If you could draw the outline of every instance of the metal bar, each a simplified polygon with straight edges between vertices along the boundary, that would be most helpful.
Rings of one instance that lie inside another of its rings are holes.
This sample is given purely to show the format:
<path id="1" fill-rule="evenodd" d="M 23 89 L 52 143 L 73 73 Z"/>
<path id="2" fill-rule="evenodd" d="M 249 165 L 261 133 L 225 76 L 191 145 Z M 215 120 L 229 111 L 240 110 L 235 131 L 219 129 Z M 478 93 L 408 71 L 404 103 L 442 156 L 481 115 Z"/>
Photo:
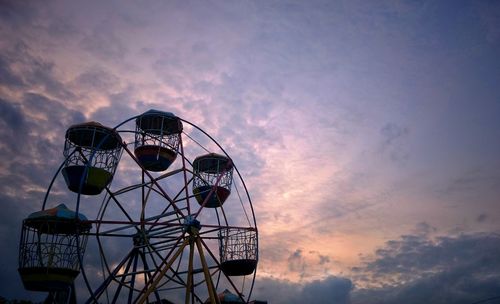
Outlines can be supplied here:
<path id="1" fill-rule="evenodd" d="M 229 283 L 231 284 L 233 288 L 238 294 L 238 295 L 243 302 L 245 302 L 243 296 L 237 288 L 234 283 L 229 276 L 228 276 L 224 274 Z M 214 255 L 206 244 L 202 239 L 199 239 L 200 241 L 206 249 L 207 251 L 214 260 L 219 267 L 220 267 L 220 264 Z"/>
<path id="2" fill-rule="evenodd" d="M 186 170 L 184 170 L 184 175 L 183 173 L 184 178 L 185 196 L 186 194 L 187 204 L 188 214 L 191 214 L 190 202 L 189 198 L 189 194 L 187 189 L 188 183 L 187 177 Z M 179 134 L 179 138 L 181 150 L 182 162 L 182 167 L 185 169 L 186 167 L 186 165 L 183 143 L 181 134 Z"/>
<path id="3" fill-rule="evenodd" d="M 134 257 L 134 261 L 133 272 L 131 275 L 132 275 L 131 282 L 130 291 L 129 289 L 128 303 L 131 303 L 134 289 L 135 283 L 135 279 L 136 275 L 135 273 L 137 269 L 138 258 L 137 253 Z"/>
<path id="4" fill-rule="evenodd" d="M 140 251 L 139 252 L 141 259 L 143 262 L 144 269 L 148 269 L 149 271 L 149 266 L 146 258 L 144 252 Z M 151 279 L 151 274 L 152 273 L 144 271 L 144 276 L 145 286 L 149 285 L 148 284 L 148 280 Z M 156 299 L 160 304 L 160 297 L 157 290 L 154 291 Z M 152 259 L 154 263 L 154 259 L 152 257 Z"/>
<path id="5" fill-rule="evenodd" d="M 125 263 L 126 262 L 133 252 L 133 249 L 132 251 L 128 253 L 125 257 L 117 266 L 113 271 L 101 285 L 97 288 L 95 292 L 91 295 L 94 300 L 100 297 L 106 288 L 110 283 L 113 279 L 113 277 L 117 274 L 119 270 Z M 90 303 L 90 298 L 89 300 L 88 299 L 86 303 Z"/>
<path id="6" fill-rule="evenodd" d="M 145 290 L 145 292 L 141 293 L 143 295 L 138 299 L 137 303 L 140 304 L 144 303 L 152 292 L 153 292 L 160 281 L 165 274 L 170 268 L 180 254 L 184 249 L 184 247 L 188 244 L 189 240 L 185 239 L 183 243 L 181 244 L 179 248 L 175 253 L 170 260 L 156 276 L 152 282 L 151 283 L 148 289 Z"/>
<path id="7" fill-rule="evenodd" d="M 203 247 L 201 243 L 200 238 L 196 237 L 196 243 L 200 257 L 205 277 L 205 281 L 206 281 L 210 299 L 211 304 L 220 304 L 219 300 L 216 294 L 210 274 L 208 268 L 203 251 Z"/>
<path id="8" fill-rule="evenodd" d="M 123 148 L 136 163 L 141 167 L 151 180 L 153 184 L 155 184 L 160 191 L 164 196 L 170 203 L 177 212 L 179 214 L 183 217 L 184 217 L 182 210 L 177 207 L 175 203 L 160 186 L 158 183 L 150 173 L 144 169 L 144 167 L 139 163 L 137 159 L 133 154 L 128 148 L 129 147 L 124 146 Z"/>
<path id="9" fill-rule="evenodd" d="M 113 299 L 112 303 L 116 303 L 120 292 L 121 292 L 122 287 L 125 285 L 125 279 L 132 263 L 132 259 L 129 259 L 129 260 L 125 269 L 124 274 L 125 275 L 121 275 L 121 279 L 118 287 L 113 298 Z M 115 276 L 115 278 L 117 277 L 119 276 Z M 134 254 L 135 256 L 135 251 Z"/>
<path id="10" fill-rule="evenodd" d="M 187 282 L 185 298 L 185 304 L 189 304 L 190 302 L 190 294 L 192 293 L 193 273 L 193 265 L 194 245 L 193 240 L 190 240 L 190 245 L 189 260 L 188 265 Z"/>

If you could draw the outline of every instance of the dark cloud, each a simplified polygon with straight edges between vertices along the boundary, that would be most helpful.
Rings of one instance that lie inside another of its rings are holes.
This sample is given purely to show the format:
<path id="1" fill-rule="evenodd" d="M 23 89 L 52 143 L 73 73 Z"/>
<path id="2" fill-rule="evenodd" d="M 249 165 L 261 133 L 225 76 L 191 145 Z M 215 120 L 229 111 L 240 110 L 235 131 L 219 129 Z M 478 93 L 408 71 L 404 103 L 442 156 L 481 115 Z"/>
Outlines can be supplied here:
<path id="1" fill-rule="evenodd" d="M 266 299 L 271 303 L 351 303 L 369 304 L 424 303 L 442 304 L 449 303 L 468 304 L 497 296 L 500 289 L 500 235 L 493 233 L 479 233 L 466 235 L 437 237 L 433 239 L 428 235 L 435 230 L 426 223 L 420 223 L 416 229 L 416 235 L 405 235 L 395 240 L 388 241 L 384 247 L 377 250 L 372 258 L 353 270 L 352 278 L 331 277 L 302 284 L 269 278 L 257 280 L 255 298 Z M 303 252 L 298 249 L 289 256 L 289 264 L 300 270 L 303 263 Z M 496 300 L 487 303 L 500 303 Z"/>
<path id="2" fill-rule="evenodd" d="M 330 258 L 329 256 L 319 255 L 319 259 L 320 259 L 319 263 L 320 265 L 324 265 L 330 263 Z"/>
<path id="3" fill-rule="evenodd" d="M 394 123 L 387 123 L 380 129 L 380 133 L 382 137 L 382 152 L 388 155 L 391 160 L 397 163 L 403 163 L 408 160 L 409 156 L 409 152 L 404 148 L 403 144 L 403 140 L 408 136 L 409 132 L 408 127 L 404 127 Z"/>
<path id="4" fill-rule="evenodd" d="M 485 39 L 490 43 L 494 44 L 498 44 L 500 40 L 500 6 L 497 2 L 493 1 L 488 1 L 484 2 L 479 2 L 474 4 L 477 5 L 482 27 L 483 27 Z"/>
<path id="5" fill-rule="evenodd" d="M 495 234 L 478 233 L 476 234 L 462 235 L 455 237 L 441 237 L 433 239 L 420 235 L 406 235 L 397 240 L 387 242 L 386 246 L 376 251 L 375 258 L 361 267 L 353 270 L 362 276 L 355 276 L 360 282 L 379 282 L 380 287 L 368 288 L 360 288 L 353 293 L 353 302 L 361 303 L 468 303 L 498 295 L 500 288 L 500 261 L 498 257 L 500 253 L 500 234 Z"/>
<path id="6" fill-rule="evenodd" d="M 486 221 L 487 217 L 488 218 L 487 214 L 481 213 L 483 214 L 478 215 L 476 219 L 477 222 L 482 222 Z"/>
<path id="7" fill-rule="evenodd" d="M 14 132 L 21 132 L 21 133 L 26 131 L 26 123 L 23 115 L 19 106 L 8 101 L 0 98 L 0 120 L 2 124 L 2 129 L 5 133 L 1 134 L 4 136 L 8 134 L 13 135 Z M 2 142 L 11 142 L 13 141 L 3 138 Z"/>
<path id="8" fill-rule="evenodd" d="M 141 113 L 135 110 L 130 106 L 134 103 L 133 94 L 130 90 L 125 90 L 110 95 L 108 96 L 110 103 L 109 105 L 104 107 L 100 107 L 97 111 L 92 114 L 91 120 L 99 122 L 110 127 L 115 127 L 120 123 Z"/>
<path id="9" fill-rule="evenodd" d="M 17 193 L 24 196 L 23 191 L 47 186 L 47 176 L 52 174 L 51 170 L 62 160 L 62 149 L 64 142 L 64 136 L 66 128 L 73 123 L 84 121 L 84 116 L 79 112 L 67 109 L 62 103 L 40 94 L 27 93 L 15 102 L 0 99 L 0 123 L 1 129 L 0 133 L 2 157 L 4 159 L 0 177 L 2 181 L 0 188 L 6 193 Z"/>
<path id="10" fill-rule="evenodd" d="M 17 39 L 3 49 L 0 58 L 0 70 L 3 74 L 0 77 L 0 84 L 9 90 L 25 89 L 25 92 L 30 90 L 41 91 L 49 95 L 67 101 L 75 100 L 76 95 L 67 88 L 65 83 L 61 82 L 55 74 L 55 64 L 52 62 L 34 54 L 30 46 L 22 40 Z"/>
<path id="11" fill-rule="evenodd" d="M 436 228 L 430 225 L 426 222 L 419 222 L 421 223 L 417 223 L 416 228 L 415 226 L 414 232 L 416 235 L 423 236 L 428 236 L 432 233 L 436 232 L 437 230 Z"/>
<path id="12" fill-rule="evenodd" d="M 351 280 L 344 278 L 332 277 L 328 277 L 327 279 L 314 281 L 304 286 L 301 295 L 299 295 L 297 303 L 350 303 L 350 293 L 353 286 Z"/>
<path id="13" fill-rule="evenodd" d="M 471 192 L 475 193 L 479 191 L 489 191 L 494 190 L 499 188 L 500 184 L 500 176 L 496 170 L 490 170 L 493 168 L 476 168 L 474 169 L 470 169 L 452 178 L 444 188 L 437 190 L 438 193 L 446 195 L 457 195 L 461 196 L 467 193 Z"/>
<path id="14" fill-rule="evenodd" d="M 49 35 L 53 38 L 58 39 L 51 43 L 55 43 L 54 47 L 57 47 L 57 43 L 68 43 L 72 41 L 75 37 L 79 37 L 81 34 L 79 30 L 76 25 L 71 22 L 71 18 L 66 17 L 54 17 L 50 20 L 46 30 Z"/>
<path id="15" fill-rule="evenodd" d="M 396 124 L 392 123 L 388 123 L 382 127 L 380 131 L 381 134 L 384 140 L 384 143 L 388 145 L 392 144 L 397 140 L 409 134 L 409 129 L 406 127 L 402 127 Z"/>
<path id="16" fill-rule="evenodd" d="M 2 284 L 0 294 L 8 298 L 42 300 L 43 295 L 37 293 L 29 294 L 23 289 L 17 270 L 17 253 L 22 220 L 35 211 L 40 210 L 46 190 L 58 166 L 63 160 L 62 153 L 66 128 L 76 121 L 80 122 L 86 118 L 82 113 L 70 109 L 57 98 L 73 96 L 53 74 L 53 64 L 31 55 L 29 47 L 19 41 L 1 54 L 0 66 L 9 76 L 3 76 L 1 85 L 4 90 L 0 90 L 0 200 L 3 210 L 0 214 L 0 241 L 4 244 L 10 244 L 3 247 L 0 277 Z M 50 204 L 70 201 L 67 196 L 58 194 L 64 185 L 62 180 L 57 180 L 54 186 L 55 191 L 50 200 Z"/>
<path id="17" fill-rule="evenodd" d="M 350 293 L 353 287 L 352 283 L 349 279 L 340 277 L 331 276 L 321 280 L 313 281 L 305 284 L 301 284 L 269 278 L 261 279 L 256 282 L 257 287 L 252 298 L 266 300 L 270 303 L 282 304 L 309 303 L 327 303 L 346 304 L 350 303 Z"/>
<path id="18" fill-rule="evenodd" d="M 71 125 L 85 121 L 85 117 L 81 112 L 69 109 L 61 102 L 55 99 L 50 98 L 45 95 L 33 93 L 27 93 L 24 95 L 23 104 L 24 112 L 35 116 L 39 115 L 44 117 L 39 121 L 32 120 L 31 123 L 36 125 L 36 130 L 41 131 L 47 134 L 53 131 L 64 130 L 64 132 Z"/>
<path id="19" fill-rule="evenodd" d="M 84 36 L 84 38 L 80 41 L 80 45 L 82 48 L 101 60 L 107 60 L 112 61 L 123 60 L 125 56 L 128 52 L 128 48 L 121 38 L 114 32 L 112 24 L 105 21 L 95 26 L 91 33 Z"/>
<path id="20" fill-rule="evenodd" d="M 0 85 L 8 87 L 22 87 L 24 84 L 22 78 L 13 71 L 10 65 L 9 60 L 5 55 L 0 54 Z"/>
<path id="21" fill-rule="evenodd" d="M 74 82 L 75 85 L 84 90 L 96 93 L 107 93 L 110 89 L 114 88 L 118 85 L 120 80 L 117 76 L 106 70 L 102 67 L 94 67 L 90 69 L 77 76 Z"/>
<path id="22" fill-rule="evenodd" d="M 38 14 L 36 8 L 33 2 L 27 1 L 3 0 L 0 3 L 0 23 L 6 25 L 13 29 L 26 25 L 26 23 L 35 18 Z"/>
<path id="23" fill-rule="evenodd" d="M 300 249 L 296 249 L 288 258 L 288 267 L 290 271 L 295 272 L 303 273 L 305 271 L 306 265 L 302 254 L 302 250 Z"/>

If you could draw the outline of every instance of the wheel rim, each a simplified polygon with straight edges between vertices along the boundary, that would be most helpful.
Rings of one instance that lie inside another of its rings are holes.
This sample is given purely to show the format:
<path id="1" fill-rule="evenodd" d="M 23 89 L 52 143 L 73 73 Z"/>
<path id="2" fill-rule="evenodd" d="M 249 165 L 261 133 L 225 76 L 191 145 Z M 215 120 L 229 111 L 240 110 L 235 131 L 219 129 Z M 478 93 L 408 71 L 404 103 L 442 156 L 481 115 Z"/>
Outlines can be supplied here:
<path id="1" fill-rule="evenodd" d="M 220 243 L 221 231 L 232 229 L 251 231 L 255 234 L 255 247 L 257 247 L 257 228 L 252 204 L 245 183 L 235 166 L 233 192 L 226 203 L 217 208 L 207 208 L 199 205 L 192 192 L 193 179 L 197 175 L 193 171 L 192 162 L 195 156 L 188 152 L 190 148 L 197 147 L 197 154 L 204 150 L 229 156 L 215 140 L 204 131 L 190 122 L 181 120 L 191 126 L 190 130 L 183 130 L 178 156 L 171 168 L 161 173 L 147 171 L 142 168 L 128 145 L 124 144 L 124 152 L 122 159 L 127 158 L 135 167 L 136 176 L 116 189 L 108 189 L 95 222 L 95 231 L 90 233 L 97 245 L 101 267 L 100 279 L 86 272 L 85 260 L 82 265 L 82 276 L 87 280 L 93 281 L 87 289 L 90 295 L 87 302 L 153 302 L 165 299 L 176 303 L 180 301 L 187 303 L 203 303 L 207 300 L 217 298 L 216 294 L 228 289 L 246 303 L 251 295 L 255 278 L 256 271 L 245 277 L 227 275 L 220 269 L 221 261 Z M 200 135 L 213 145 L 209 148 L 200 144 Z M 118 129 L 125 139 L 125 134 L 135 131 Z M 135 213 L 128 211 L 131 206 L 139 207 Z M 119 180 L 121 171 L 116 173 L 115 180 Z"/>

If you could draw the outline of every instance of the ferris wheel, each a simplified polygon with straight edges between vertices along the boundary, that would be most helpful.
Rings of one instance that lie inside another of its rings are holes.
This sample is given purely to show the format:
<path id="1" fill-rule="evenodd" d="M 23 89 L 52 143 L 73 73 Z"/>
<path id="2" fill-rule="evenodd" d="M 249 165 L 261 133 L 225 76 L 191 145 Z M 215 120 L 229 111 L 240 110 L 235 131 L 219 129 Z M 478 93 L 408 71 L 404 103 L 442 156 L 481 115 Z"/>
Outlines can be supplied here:
<path id="1" fill-rule="evenodd" d="M 73 125 L 65 133 L 64 160 L 50 183 L 40 211 L 31 214 L 23 221 L 19 252 L 19 272 L 26 290 L 48 292 L 47 302 L 60 303 L 248 303 L 254 286 L 258 257 L 258 236 L 255 216 L 251 200 L 242 176 L 230 157 L 215 139 L 196 125 L 169 112 L 150 110 L 142 114 L 128 119 L 113 128 L 94 122 Z M 74 199 L 63 204 L 57 200 L 63 197 L 55 185 L 64 183 Z"/>

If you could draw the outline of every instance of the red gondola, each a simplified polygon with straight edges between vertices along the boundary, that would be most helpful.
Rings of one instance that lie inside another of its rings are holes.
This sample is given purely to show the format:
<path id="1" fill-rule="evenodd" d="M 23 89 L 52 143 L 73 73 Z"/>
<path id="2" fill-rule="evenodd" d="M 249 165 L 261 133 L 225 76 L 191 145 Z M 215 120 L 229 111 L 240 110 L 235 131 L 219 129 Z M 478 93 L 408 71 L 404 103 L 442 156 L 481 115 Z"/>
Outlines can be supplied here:
<path id="1" fill-rule="evenodd" d="M 222 206 L 231 193 L 233 166 L 232 162 L 228 157 L 213 153 L 200 156 L 193 161 L 194 180 L 193 183 L 193 192 L 199 204 L 209 208 L 214 208 Z"/>
<path id="2" fill-rule="evenodd" d="M 159 172 L 167 169 L 175 160 L 177 156 L 182 128 L 182 123 L 180 119 L 170 112 L 165 112 L 154 110 L 149 110 L 136 119 L 136 129 L 135 148 L 134 153 L 140 163 L 146 170 Z"/>

